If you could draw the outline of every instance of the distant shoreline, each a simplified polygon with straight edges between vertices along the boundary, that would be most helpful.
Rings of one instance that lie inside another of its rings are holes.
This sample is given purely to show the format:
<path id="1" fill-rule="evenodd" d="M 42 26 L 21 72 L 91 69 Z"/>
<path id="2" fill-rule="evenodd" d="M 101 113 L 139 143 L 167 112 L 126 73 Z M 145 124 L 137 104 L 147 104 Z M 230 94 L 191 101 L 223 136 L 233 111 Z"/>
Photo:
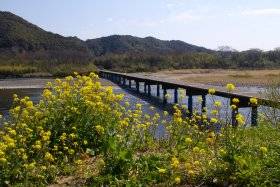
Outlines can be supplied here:
<path id="1" fill-rule="evenodd" d="M 151 76 L 164 79 L 170 79 L 182 81 L 188 84 L 200 84 L 212 86 L 224 86 L 228 83 L 232 83 L 237 86 L 246 87 L 266 87 L 275 84 L 280 83 L 280 69 L 269 69 L 253 70 L 231 69 L 182 69 L 180 70 L 164 70 L 156 72 L 144 73 L 135 73 L 145 76 Z"/>
<path id="2" fill-rule="evenodd" d="M 43 77 L 39 78 L 16 78 L 0 79 L 0 89 L 31 89 L 35 88 L 42 89 L 46 87 L 47 82 L 52 82 L 57 78 L 53 77 L 54 78 L 46 77 Z M 105 86 L 113 86 L 114 84 L 106 80 L 102 79 L 100 79 L 101 84 Z"/>

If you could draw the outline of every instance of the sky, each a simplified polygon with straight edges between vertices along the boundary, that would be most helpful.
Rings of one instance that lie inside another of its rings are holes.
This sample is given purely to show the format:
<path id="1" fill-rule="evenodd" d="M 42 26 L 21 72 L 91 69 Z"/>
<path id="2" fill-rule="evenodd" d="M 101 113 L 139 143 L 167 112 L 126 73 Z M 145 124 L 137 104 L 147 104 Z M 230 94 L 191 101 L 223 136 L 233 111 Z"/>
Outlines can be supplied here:
<path id="1" fill-rule="evenodd" d="M 5 11 L 9 11 L 22 17 L 32 23 L 46 30 L 66 36 L 76 36 L 84 40 L 115 34 L 130 35 L 141 37 L 151 36 L 165 40 L 181 40 L 192 44 L 206 47 L 212 49 L 217 49 L 217 47 L 227 45 L 239 50 L 245 50 L 253 48 L 259 48 L 265 50 L 269 50 L 280 46 L 280 0 L 0 0 L 0 10 Z"/>

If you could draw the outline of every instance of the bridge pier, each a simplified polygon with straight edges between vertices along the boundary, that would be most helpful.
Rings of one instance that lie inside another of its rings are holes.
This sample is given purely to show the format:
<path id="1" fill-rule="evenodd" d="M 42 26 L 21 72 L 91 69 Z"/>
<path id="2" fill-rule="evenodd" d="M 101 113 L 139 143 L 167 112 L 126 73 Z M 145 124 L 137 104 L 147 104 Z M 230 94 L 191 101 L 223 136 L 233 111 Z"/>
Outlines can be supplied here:
<path id="1" fill-rule="evenodd" d="M 160 97 L 160 84 L 157 84 L 157 97 Z"/>
<path id="2" fill-rule="evenodd" d="M 251 108 L 251 126 L 257 126 L 258 124 L 258 106 L 252 106 L 250 103 L 250 98 L 240 99 L 239 97 L 240 101 L 238 104 L 236 104 L 232 102 L 232 98 L 231 97 L 231 101 L 230 105 L 234 104 L 235 105 L 238 107 L 236 109 L 232 109 L 232 125 L 235 126 L 237 125 L 236 115 L 238 114 L 238 109 L 241 108 Z"/>
<path id="3" fill-rule="evenodd" d="M 258 107 L 257 106 L 253 106 L 252 108 L 251 115 L 251 125 L 253 126 L 257 126 L 258 112 Z"/>
<path id="4" fill-rule="evenodd" d="M 148 96 L 151 96 L 151 85 L 149 84 L 147 84 L 148 88 Z"/>
<path id="5" fill-rule="evenodd" d="M 131 83 L 131 79 L 129 79 L 129 87 L 130 89 L 132 84 Z"/>
<path id="6" fill-rule="evenodd" d="M 174 91 L 174 103 L 176 103 L 177 105 L 178 101 L 178 88 L 175 88 Z"/>
<path id="7" fill-rule="evenodd" d="M 202 113 L 205 113 L 206 111 L 206 96 L 204 93 L 202 96 L 201 110 Z"/>
<path id="8" fill-rule="evenodd" d="M 192 117 L 193 113 L 193 95 L 188 95 L 188 107 L 189 117 Z"/>
<path id="9" fill-rule="evenodd" d="M 118 76 L 118 84 L 121 84 L 121 76 Z"/>
<path id="10" fill-rule="evenodd" d="M 164 86 L 162 89 L 163 89 L 163 104 L 167 104 L 167 90 Z"/>
<path id="11" fill-rule="evenodd" d="M 238 108 L 234 109 L 232 109 L 232 126 L 236 127 L 238 124 L 237 119 L 236 121 L 236 117 L 238 113 Z"/>
<path id="12" fill-rule="evenodd" d="M 140 93 L 139 85 L 139 81 L 136 81 L 136 89 L 137 93 Z"/>
<path id="13" fill-rule="evenodd" d="M 125 81 L 124 77 L 121 77 L 121 85 L 124 86 L 125 82 Z"/>
<path id="14" fill-rule="evenodd" d="M 146 95 L 147 91 L 147 85 L 145 81 L 144 83 L 144 92 Z"/>

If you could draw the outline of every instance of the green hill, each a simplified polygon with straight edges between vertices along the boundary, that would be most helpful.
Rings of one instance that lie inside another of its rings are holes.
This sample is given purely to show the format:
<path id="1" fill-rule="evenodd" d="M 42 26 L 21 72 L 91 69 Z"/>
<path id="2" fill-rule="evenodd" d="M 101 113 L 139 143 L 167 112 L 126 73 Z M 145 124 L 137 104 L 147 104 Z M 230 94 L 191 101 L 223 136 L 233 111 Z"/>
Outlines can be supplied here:
<path id="1" fill-rule="evenodd" d="M 15 15 L 9 12 L 4 12 L 0 11 L 0 47 L 1 51 L 9 52 L 13 54 L 20 54 L 25 53 L 30 54 L 30 58 L 40 57 L 45 58 L 50 58 L 54 59 L 57 58 L 62 59 L 69 58 L 88 58 L 89 54 L 88 49 L 85 43 L 81 40 L 75 37 L 64 37 L 60 35 L 45 31 L 37 26 L 32 24 L 18 16 Z"/>
<path id="2" fill-rule="evenodd" d="M 182 41 L 175 40 L 167 41 L 161 40 L 151 37 L 141 38 L 128 35 L 114 35 L 95 39 L 87 40 L 86 42 L 89 48 L 94 56 L 102 56 L 108 54 L 139 54 L 143 53 L 147 55 L 148 54 L 166 54 L 198 52 L 212 52 L 211 50 L 186 43 Z"/>

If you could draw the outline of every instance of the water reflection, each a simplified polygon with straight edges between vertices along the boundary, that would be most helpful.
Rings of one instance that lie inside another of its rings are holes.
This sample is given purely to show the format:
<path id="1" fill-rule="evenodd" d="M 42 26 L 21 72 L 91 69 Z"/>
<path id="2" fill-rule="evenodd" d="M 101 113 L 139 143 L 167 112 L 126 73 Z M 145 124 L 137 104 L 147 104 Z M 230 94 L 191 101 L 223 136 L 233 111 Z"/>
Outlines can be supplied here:
<path id="1" fill-rule="evenodd" d="M 35 103 L 36 103 L 40 100 L 41 96 L 42 88 L 25 88 L 23 89 L 0 89 L 0 112 L 3 116 L 7 116 L 8 114 L 8 112 L 11 107 L 13 103 L 13 94 L 17 94 L 20 97 L 29 96 L 31 100 Z"/>

